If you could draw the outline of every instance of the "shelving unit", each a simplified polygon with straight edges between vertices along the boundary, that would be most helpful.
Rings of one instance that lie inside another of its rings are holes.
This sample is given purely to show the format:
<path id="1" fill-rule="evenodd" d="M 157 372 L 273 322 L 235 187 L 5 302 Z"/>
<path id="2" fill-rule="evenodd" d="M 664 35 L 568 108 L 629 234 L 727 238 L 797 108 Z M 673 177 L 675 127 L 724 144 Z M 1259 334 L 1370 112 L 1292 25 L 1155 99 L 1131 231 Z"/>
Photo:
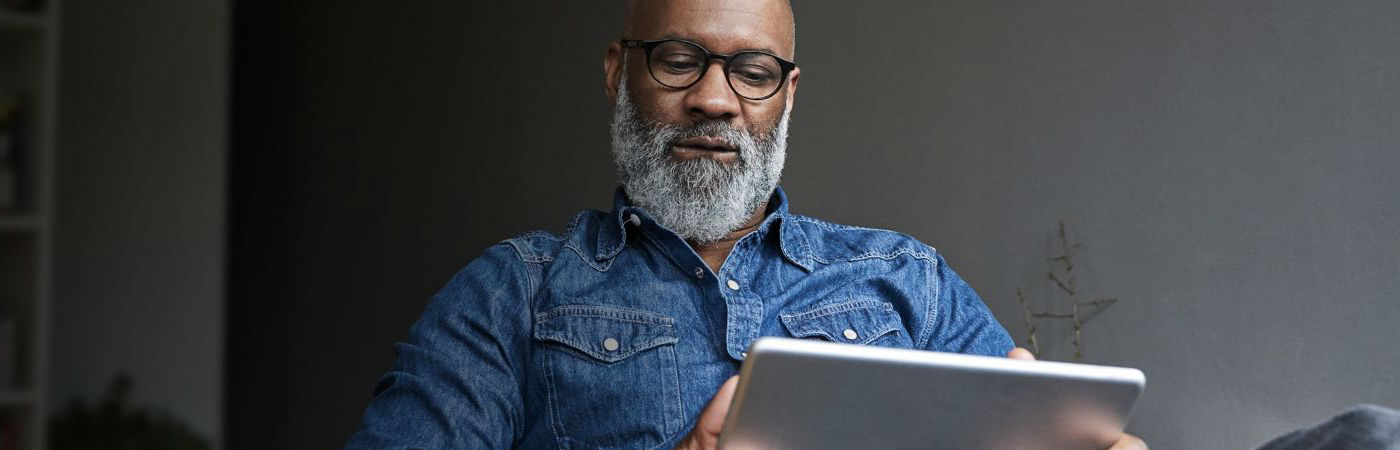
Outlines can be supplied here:
<path id="1" fill-rule="evenodd" d="M 38 11 L 13 11 L 0 6 L 0 103 L 17 108 L 11 122 L 11 169 L 15 176 L 16 203 L 7 206 L 0 198 L 0 450 L 45 448 L 47 340 L 52 258 L 53 173 L 55 138 L 58 30 L 58 0 L 45 0 Z"/>

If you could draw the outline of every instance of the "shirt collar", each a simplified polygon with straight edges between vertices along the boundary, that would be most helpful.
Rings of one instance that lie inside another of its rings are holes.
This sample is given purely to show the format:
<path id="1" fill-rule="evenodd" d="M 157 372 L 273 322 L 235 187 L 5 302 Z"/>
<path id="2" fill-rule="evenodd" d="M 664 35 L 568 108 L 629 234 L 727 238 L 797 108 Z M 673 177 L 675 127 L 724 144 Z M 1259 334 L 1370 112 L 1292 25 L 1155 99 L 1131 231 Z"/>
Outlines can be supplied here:
<path id="1" fill-rule="evenodd" d="M 813 266 L 811 250 L 804 231 L 794 216 L 789 213 L 787 197 L 781 187 L 776 187 L 769 200 L 768 213 L 754 233 L 765 233 L 777 223 L 780 251 L 788 261 L 810 272 Z M 647 213 L 639 207 L 632 205 L 621 186 L 614 193 L 613 210 L 598 229 L 596 259 L 601 260 L 616 257 L 625 246 L 630 228 L 643 225 L 656 226 Z"/>

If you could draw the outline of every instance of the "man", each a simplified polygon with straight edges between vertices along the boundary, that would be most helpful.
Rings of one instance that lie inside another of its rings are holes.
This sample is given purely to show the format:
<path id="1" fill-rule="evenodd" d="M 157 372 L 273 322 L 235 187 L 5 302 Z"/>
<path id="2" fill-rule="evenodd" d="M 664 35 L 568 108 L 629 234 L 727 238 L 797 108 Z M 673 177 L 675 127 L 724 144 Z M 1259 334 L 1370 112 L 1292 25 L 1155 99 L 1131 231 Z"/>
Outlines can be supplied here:
<path id="1" fill-rule="evenodd" d="M 633 1 L 626 8 L 623 39 L 610 45 L 604 60 L 605 90 L 616 106 L 611 130 L 613 153 L 620 182 L 613 211 L 579 213 L 561 236 L 536 231 L 495 245 L 461 271 L 429 304 L 406 342 L 396 345 L 396 366 L 377 383 L 363 426 L 348 444 L 353 447 L 504 448 L 602 448 L 713 447 L 748 345 L 760 336 L 772 335 L 988 355 L 1008 355 L 1013 342 L 972 290 L 933 248 L 894 232 L 837 225 L 789 213 L 785 194 L 776 186 L 785 160 L 787 129 L 801 71 L 794 64 L 794 19 L 786 0 Z"/>
<path id="2" fill-rule="evenodd" d="M 794 19 L 786 0 L 675 0 L 628 2 L 622 39 L 609 45 L 604 59 L 605 91 L 615 104 L 611 146 L 621 184 L 611 212 L 580 212 L 560 236 L 535 231 L 495 245 L 457 274 L 429 304 L 404 343 L 397 344 L 395 367 L 378 381 L 362 426 L 347 446 L 359 448 L 713 448 L 748 345 L 760 336 L 776 335 L 862 344 L 1026 358 L 971 289 L 934 249 L 900 233 L 832 224 L 789 212 L 786 195 L 776 186 L 785 160 L 787 128 L 802 70 L 794 65 Z M 1142 441 L 1126 434 L 1113 448 L 1146 448 Z"/>

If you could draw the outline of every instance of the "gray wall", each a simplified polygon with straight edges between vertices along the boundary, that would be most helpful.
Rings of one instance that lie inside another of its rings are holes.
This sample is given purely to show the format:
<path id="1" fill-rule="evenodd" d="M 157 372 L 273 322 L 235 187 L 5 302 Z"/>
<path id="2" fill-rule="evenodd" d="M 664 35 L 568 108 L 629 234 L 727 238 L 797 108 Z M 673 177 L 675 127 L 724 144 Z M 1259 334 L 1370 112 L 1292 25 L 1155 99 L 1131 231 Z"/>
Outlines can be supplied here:
<path id="1" fill-rule="evenodd" d="M 145 0 L 139 1 L 63 0 L 56 189 L 54 305 L 52 312 L 50 395 L 56 410 L 76 395 L 91 401 L 102 393 L 118 370 L 131 374 L 135 382 L 134 404 L 165 409 L 218 443 L 222 417 L 226 178 L 229 17 L 227 0 Z"/>
<path id="2" fill-rule="evenodd" d="M 801 80 L 785 182 L 796 211 L 836 221 L 902 230 L 939 248 L 1018 338 L 1024 333 L 1014 293 L 1021 286 L 1037 304 L 1054 301 L 1043 275 L 1056 222 L 1064 218 L 1080 247 L 1079 284 L 1085 293 L 1122 298 L 1086 327 L 1087 361 L 1142 367 L 1150 381 L 1131 428 L 1156 448 L 1244 448 L 1363 400 L 1399 406 L 1393 326 L 1400 317 L 1400 237 L 1400 151 L 1400 64 L 1399 4 L 1392 2 L 1210 1 L 1094 2 L 797 2 Z M 606 206 L 612 183 L 598 61 L 604 44 L 617 36 L 614 2 L 562 2 L 544 7 L 427 1 L 388 9 L 373 2 L 327 2 L 240 8 L 236 150 L 277 154 L 235 165 L 235 243 L 235 308 L 231 402 L 231 433 L 250 446 L 324 447 L 338 445 L 354 430 L 374 379 L 391 364 L 391 350 L 433 291 L 490 243 L 530 228 L 559 229 L 574 209 Z M 1052 357 L 1069 357 L 1065 327 L 1045 326 Z"/>
<path id="3" fill-rule="evenodd" d="M 1400 315 L 1400 113 L 1400 33 L 1400 3 L 1279 1 L 1080 2 L 867 2 L 845 14 L 830 4 L 798 3 L 800 52 L 804 73 L 787 182 L 799 210 L 836 220 L 904 230 L 941 249 L 1019 339 L 1025 335 L 1014 289 L 1021 287 L 1040 305 L 1055 301 L 1043 274 L 1057 220 L 1067 220 L 1072 239 L 1083 243 L 1076 270 L 1083 293 L 1122 298 L 1086 326 L 1087 361 L 1140 367 L 1148 374 L 1148 387 L 1131 428 L 1156 448 L 1249 448 L 1292 427 L 1316 421 L 1349 404 L 1366 401 L 1399 406 L 1395 325 Z M 1043 337 L 1061 343 L 1051 354 L 1069 358 L 1068 329 L 1052 326 Z"/>

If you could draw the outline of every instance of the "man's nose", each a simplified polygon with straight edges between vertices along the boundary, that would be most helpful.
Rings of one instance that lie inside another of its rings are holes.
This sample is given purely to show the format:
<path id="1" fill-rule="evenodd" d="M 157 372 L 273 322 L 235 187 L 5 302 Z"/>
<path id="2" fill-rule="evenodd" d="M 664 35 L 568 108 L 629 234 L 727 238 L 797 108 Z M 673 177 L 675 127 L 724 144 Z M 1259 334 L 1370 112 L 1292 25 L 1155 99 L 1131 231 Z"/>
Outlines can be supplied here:
<path id="1" fill-rule="evenodd" d="M 729 120 L 738 115 L 740 106 L 739 99 L 728 83 L 723 64 L 718 60 L 710 62 L 711 66 L 706 71 L 702 78 L 689 88 L 684 99 L 684 106 L 692 119 L 699 120 Z"/>

